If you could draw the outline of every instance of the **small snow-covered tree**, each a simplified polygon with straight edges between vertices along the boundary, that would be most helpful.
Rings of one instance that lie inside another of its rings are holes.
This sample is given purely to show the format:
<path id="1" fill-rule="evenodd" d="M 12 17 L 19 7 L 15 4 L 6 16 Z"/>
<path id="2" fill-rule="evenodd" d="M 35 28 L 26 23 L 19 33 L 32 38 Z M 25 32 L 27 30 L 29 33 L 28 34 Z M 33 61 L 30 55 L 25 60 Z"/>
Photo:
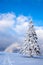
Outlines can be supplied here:
<path id="1" fill-rule="evenodd" d="M 24 55 L 29 56 L 40 55 L 40 48 L 37 42 L 38 39 L 35 31 L 34 26 L 31 20 L 29 23 L 29 27 L 27 33 L 26 34 L 26 38 L 24 43 L 21 48 L 20 52 Z"/>

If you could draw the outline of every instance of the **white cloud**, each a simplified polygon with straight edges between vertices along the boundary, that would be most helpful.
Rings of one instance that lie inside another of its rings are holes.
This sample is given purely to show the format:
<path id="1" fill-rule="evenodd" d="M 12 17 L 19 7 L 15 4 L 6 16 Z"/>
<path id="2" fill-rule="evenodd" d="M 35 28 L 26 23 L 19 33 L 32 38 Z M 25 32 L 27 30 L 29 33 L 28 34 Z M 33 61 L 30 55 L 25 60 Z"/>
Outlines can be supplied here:
<path id="1" fill-rule="evenodd" d="M 29 17 L 22 15 L 18 16 L 18 17 L 13 13 L 3 13 L 5 14 L 0 14 L 0 30 L 7 29 L 5 28 L 10 28 L 14 31 L 20 34 L 21 34 L 26 31 L 26 30 L 28 27 L 28 25 L 29 19 L 28 19 L 30 16 Z M 38 35 L 43 33 L 43 27 L 40 27 L 36 26 L 35 29 L 36 27 L 36 31 Z M 31 18 L 32 18 L 33 17 L 31 17 Z"/>
<path id="2" fill-rule="evenodd" d="M 3 13 L 5 14 L 0 14 L 0 31 L 6 30 L 6 28 L 9 28 L 16 32 L 16 33 L 21 34 L 25 32 L 28 26 L 28 24 L 30 16 L 29 17 L 22 15 L 21 15 L 17 17 L 16 16 L 14 13 Z"/>
<path id="3" fill-rule="evenodd" d="M 40 44 L 43 44 L 43 27 L 37 27 L 37 30 L 36 31 L 39 41 Z"/>
<path id="4" fill-rule="evenodd" d="M 12 27 L 14 25 L 15 21 L 14 21 L 16 17 L 13 13 L 3 13 L 5 14 L 0 14 L 0 30 L 2 30 L 6 28 L 7 27 Z"/>
<path id="5" fill-rule="evenodd" d="M 23 24 L 23 23 L 28 21 L 28 17 L 21 15 L 17 17 L 17 23 L 19 24 Z"/>
<path id="6" fill-rule="evenodd" d="M 28 20 L 29 17 L 23 15 L 17 16 L 13 13 L 3 13 L 5 14 L 0 14 L 0 31 L 5 31 L 3 30 L 7 31 L 5 30 L 10 28 L 11 29 L 11 33 L 13 30 L 14 32 L 12 33 L 11 34 L 12 36 L 13 34 L 13 39 L 14 37 L 14 35 L 16 36 L 19 34 L 22 35 L 22 36 L 16 38 L 18 38 L 22 40 L 23 36 L 24 32 L 25 34 L 28 27 L 29 18 Z M 43 27 L 39 27 L 37 26 L 35 27 L 38 38 L 40 44 L 43 44 Z M 9 32 L 9 30 L 6 32 L 5 33 L 10 34 L 10 33 Z M 18 34 L 16 35 L 15 34 L 16 33 L 13 33 L 16 32 Z M 7 40 L 9 40 L 8 38 Z M 2 41 L 3 41 L 3 40 L 2 39 Z"/>
<path id="7" fill-rule="evenodd" d="M 14 29 L 18 34 L 24 33 L 25 32 L 27 27 L 28 27 L 28 22 L 23 22 L 25 23 L 18 25 L 18 23 Z"/>

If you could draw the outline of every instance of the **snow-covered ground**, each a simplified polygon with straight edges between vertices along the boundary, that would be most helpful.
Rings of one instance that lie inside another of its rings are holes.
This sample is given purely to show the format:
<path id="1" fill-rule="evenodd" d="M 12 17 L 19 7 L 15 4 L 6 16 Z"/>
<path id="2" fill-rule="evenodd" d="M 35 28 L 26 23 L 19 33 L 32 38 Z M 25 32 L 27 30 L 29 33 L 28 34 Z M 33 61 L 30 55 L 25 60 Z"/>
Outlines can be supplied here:
<path id="1" fill-rule="evenodd" d="M 34 58 L 30 58 L 21 56 L 19 53 L 10 53 L 0 52 L 0 65 L 43 65 L 43 56 L 36 58 L 38 57 Z"/>

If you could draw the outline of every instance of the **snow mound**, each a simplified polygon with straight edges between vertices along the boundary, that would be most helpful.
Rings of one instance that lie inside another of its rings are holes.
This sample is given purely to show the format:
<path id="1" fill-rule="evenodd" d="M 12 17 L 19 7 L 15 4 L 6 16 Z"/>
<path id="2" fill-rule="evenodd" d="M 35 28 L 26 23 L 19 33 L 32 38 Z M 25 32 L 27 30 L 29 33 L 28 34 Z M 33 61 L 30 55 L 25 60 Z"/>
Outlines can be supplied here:
<path id="1" fill-rule="evenodd" d="M 18 43 L 14 43 L 11 45 L 7 48 L 6 48 L 4 52 L 18 52 L 20 49 L 20 45 Z"/>

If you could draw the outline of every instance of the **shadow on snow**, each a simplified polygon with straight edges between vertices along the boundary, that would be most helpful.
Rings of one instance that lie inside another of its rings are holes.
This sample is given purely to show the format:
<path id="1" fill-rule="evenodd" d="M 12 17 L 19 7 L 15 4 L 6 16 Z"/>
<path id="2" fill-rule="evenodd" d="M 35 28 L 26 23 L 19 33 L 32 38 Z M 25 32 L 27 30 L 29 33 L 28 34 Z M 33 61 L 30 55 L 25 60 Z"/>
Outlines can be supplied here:
<path id="1" fill-rule="evenodd" d="M 30 58 L 39 59 L 43 59 L 43 56 L 22 56 L 20 57 L 26 58 Z"/>

